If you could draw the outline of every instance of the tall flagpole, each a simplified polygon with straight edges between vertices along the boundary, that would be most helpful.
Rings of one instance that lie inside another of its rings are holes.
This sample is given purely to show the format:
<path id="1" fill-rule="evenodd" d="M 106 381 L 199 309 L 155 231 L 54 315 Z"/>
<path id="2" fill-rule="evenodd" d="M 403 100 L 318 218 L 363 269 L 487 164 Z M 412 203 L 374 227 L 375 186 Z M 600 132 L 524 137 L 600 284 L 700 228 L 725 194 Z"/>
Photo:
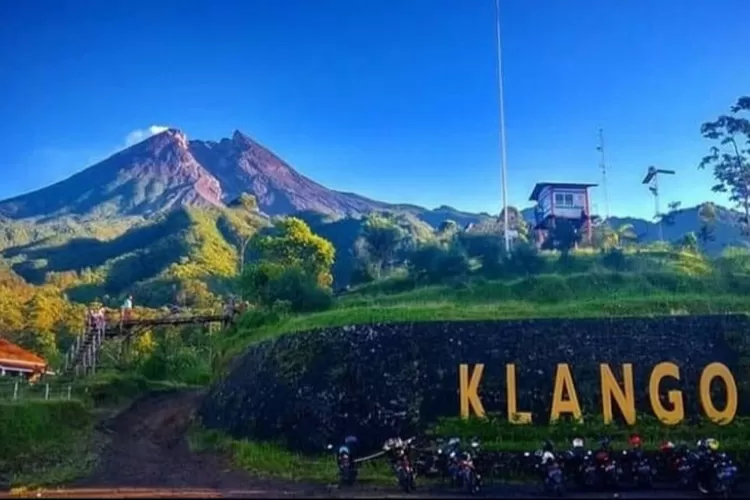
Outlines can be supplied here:
<path id="1" fill-rule="evenodd" d="M 504 231 L 505 249 L 508 254 L 510 251 L 510 235 L 508 205 L 507 170 L 506 136 L 505 132 L 504 99 L 502 61 L 501 31 L 500 12 L 500 0 L 495 0 L 496 34 L 496 42 L 498 69 L 499 118 L 500 128 L 501 175 L 503 205 L 504 221 Z"/>

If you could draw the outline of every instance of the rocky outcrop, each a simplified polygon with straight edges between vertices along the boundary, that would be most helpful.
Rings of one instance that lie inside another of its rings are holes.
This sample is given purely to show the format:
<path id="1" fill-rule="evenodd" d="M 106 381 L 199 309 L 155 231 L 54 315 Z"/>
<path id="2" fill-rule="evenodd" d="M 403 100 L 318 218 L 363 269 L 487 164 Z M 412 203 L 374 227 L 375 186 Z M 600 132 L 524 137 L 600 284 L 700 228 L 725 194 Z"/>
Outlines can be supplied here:
<path id="1" fill-rule="evenodd" d="M 505 364 L 516 364 L 519 410 L 531 410 L 536 424 L 548 421 L 557 363 L 569 363 L 584 414 L 601 413 L 599 363 L 609 363 L 619 378 L 621 363 L 632 363 L 638 410 L 649 413 L 648 380 L 654 364 L 670 360 L 680 367 L 680 381 L 665 379 L 661 390 L 665 392 L 678 386 L 684 393 L 686 414 L 692 418 L 699 416 L 698 383 L 702 369 L 711 362 L 722 362 L 736 374 L 741 373 L 739 350 L 747 347 L 746 335 L 750 322 L 746 316 L 681 317 L 483 322 L 445 322 L 406 324 L 382 324 L 336 328 L 288 335 L 253 346 L 235 365 L 231 373 L 211 390 L 199 411 L 205 426 L 230 432 L 233 436 L 283 440 L 297 449 L 320 449 L 329 438 L 352 432 L 375 444 L 391 435 L 418 432 L 440 417 L 455 417 L 459 414 L 458 365 L 483 363 L 486 369 L 478 392 L 487 411 L 505 413 L 507 404 Z M 741 410 L 747 412 L 747 388 L 738 376 Z M 722 393 L 715 402 L 721 405 Z"/>

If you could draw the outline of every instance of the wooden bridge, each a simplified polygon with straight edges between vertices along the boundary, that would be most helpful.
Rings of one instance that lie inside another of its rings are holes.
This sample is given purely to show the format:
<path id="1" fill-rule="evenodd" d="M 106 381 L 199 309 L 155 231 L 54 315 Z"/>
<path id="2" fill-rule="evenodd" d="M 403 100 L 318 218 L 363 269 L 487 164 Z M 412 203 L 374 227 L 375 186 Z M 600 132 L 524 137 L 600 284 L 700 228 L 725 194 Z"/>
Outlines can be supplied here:
<path id="1" fill-rule="evenodd" d="M 106 318 L 98 323 L 94 321 L 87 321 L 84 333 L 78 337 L 66 354 L 64 368 L 66 372 L 73 372 L 77 375 L 94 373 L 99 359 L 99 352 L 104 341 L 108 339 L 121 337 L 128 341 L 143 331 L 151 327 L 164 326 L 196 325 L 219 324 L 225 327 L 232 323 L 236 317 L 236 313 L 227 313 L 219 315 L 168 315 L 160 317 L 144 318 L 127 318 L 110 321 Z"/>

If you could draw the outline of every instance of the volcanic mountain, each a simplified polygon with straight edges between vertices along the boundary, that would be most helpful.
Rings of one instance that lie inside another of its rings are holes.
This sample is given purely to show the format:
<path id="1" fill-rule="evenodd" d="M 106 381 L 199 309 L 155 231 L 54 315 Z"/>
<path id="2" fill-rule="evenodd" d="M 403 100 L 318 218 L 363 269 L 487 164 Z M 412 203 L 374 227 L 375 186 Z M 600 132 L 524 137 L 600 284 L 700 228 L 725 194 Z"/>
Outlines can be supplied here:
<path id="1" fill-rule="evenodd" d="M 45 218 L 65 215 L 84 216 L 147 216 L 167 211 L 179 206 L 219 206 L 229 202 L 245 191 L 256 196 L 260 210 L 269 215 L 279 215 L 308 211 L 334 216 L 356 216 L 369 212 L 397 207 L 365 198 L 352 193 L 343 193 L 329 189 L 302 175 L 265 147 L 238 131 L 231 138 L 218 141 L 189 140 L 180 130 L 169 129 L 121 151 L 65 180 L 42 189 L 0 202 L 0 215 L 10 219 Z"/>
<path id="2" fill-rule="evenodd" d="M 186 136 L 177 130 L 168 130 L 130 147 L 60 182 L 33 192 L 0 202 L 0 214 L 13 219 L 19 219 L 68 215 L 89 216 L 110 216 L 143 215 L 164 211 L 179 205 L 203 206 L 220 204 L 222 199 L 222 188 L 216 178 L 196 161 L 190 150 Z"/>

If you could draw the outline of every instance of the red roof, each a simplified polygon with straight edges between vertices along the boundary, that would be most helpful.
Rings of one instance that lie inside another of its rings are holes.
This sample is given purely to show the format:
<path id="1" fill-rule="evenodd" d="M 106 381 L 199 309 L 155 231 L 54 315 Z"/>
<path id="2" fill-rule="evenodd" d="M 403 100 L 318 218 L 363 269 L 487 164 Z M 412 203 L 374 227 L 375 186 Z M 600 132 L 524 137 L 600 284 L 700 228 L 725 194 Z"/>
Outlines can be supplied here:
<path id="1" fill-rule="evenodd" d="M 7 366 L 9 365 L 22 367 L 41 368 L 45 368 L 48 364 L 43 358 L 16 345 L 1 337 L 0 338 L 0 364 Z"/>

